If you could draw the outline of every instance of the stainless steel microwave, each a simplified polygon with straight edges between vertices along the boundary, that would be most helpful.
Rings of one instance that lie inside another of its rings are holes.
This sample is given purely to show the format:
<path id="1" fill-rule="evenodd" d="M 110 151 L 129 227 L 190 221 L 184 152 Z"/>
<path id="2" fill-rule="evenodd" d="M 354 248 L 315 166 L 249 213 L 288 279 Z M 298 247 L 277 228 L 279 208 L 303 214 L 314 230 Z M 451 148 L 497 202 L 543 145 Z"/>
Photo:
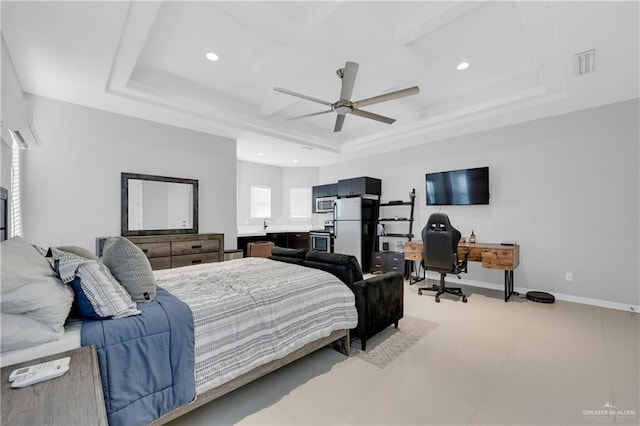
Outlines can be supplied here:
<path id="1" fill-rule="evenodd" d="M 332 212 L 334 207 L 334 203 L 336 199 L 336 197 L 325 197 L 321 198 L 316 198 L 316 212 L 320 213 L 325 212 Z"/>

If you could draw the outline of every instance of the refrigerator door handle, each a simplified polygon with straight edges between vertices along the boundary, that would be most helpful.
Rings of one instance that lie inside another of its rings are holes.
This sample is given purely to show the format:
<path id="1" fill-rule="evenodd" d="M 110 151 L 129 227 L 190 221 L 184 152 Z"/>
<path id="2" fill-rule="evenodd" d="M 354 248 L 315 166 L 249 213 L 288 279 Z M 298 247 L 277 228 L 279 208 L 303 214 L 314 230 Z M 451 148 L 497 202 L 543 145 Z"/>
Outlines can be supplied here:
<path id="1" fill-rule="evenodd" d="M 338 206 L 337 202 L 334 201 L 333 209 L 334 233 L 334 238 L 337 238 L 338 234 L 338 223 L 337 216 Z"/>

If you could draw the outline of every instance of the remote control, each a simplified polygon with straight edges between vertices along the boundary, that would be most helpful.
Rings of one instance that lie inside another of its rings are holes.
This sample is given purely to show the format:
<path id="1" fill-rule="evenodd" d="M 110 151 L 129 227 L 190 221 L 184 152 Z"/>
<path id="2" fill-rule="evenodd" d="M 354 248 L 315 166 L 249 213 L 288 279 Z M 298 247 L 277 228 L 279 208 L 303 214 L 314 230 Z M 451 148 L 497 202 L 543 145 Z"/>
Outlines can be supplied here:
<path id="1" fill-rule="evenodd" d="M 66 357 L 59 359 L 55 360 L 17 369 L 12 371 L 9 377 L 9 382 L 12 382 L 23 376 L 40 370 L 56 368 L 59 365 L 64 365 L 69 366 L 70 361 L 70 357 Z"/>
<path id="2" fill-rule="evenodd" d="M 53 367 L 41 369 L 22 375 L 10 384 L 12 388 L 19 388 L 27 386 L 51 379 L 61 376 L 66 373 L 69 369 L 69 364 L 60 364 Z"/>

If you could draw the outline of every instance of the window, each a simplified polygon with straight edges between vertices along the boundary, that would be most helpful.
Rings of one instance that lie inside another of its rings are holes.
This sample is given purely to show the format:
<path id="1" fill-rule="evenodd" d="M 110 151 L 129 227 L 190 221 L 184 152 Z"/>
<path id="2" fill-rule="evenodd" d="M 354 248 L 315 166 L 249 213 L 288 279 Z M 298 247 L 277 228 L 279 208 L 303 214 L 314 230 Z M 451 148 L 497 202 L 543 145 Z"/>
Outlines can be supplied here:
<path id="1" fill-rule="evenodd" d="M 271 188 L 269 187 L 256 186 L 252 185 L 251 188 L 250 200 L 251 204 L 251 218 L 271 218 Z"/>
<path id="2" fill-rule="evenodd" d="M 290 188 L 290 217 L 293 219 L 311 219 L 312 192 L 310 187 L 304 187 L 302 188 Z"/>
<path id="3" fill-rule="evenodd" d="M 20 150 L 16 141 L 14 140 L 12 145 L 11 182 L 10 218 L 10 222 L 9 237 L 20 236 L 22 235 L 22 220 L 20 199 L 21 201 L 20 192 L 21 187 L 20 176 Z"/>

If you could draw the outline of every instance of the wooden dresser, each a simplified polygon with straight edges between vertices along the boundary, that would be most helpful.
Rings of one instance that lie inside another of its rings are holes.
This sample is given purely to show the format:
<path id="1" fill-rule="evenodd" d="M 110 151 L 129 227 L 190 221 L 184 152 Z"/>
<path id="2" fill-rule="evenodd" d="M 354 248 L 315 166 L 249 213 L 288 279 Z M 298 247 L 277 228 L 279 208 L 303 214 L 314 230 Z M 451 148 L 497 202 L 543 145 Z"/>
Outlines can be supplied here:
<path id="1" fill-rule="evenodd" d="M 126 237 L 139 247 L 148 257 L 153 270 L 167 269 L 204 263 L 224 261 L 224 233 L 211 233 L 209 234 L 188 234 Z M 98 238 L 96 252 L 100 257 L 105 238 Z"/>

